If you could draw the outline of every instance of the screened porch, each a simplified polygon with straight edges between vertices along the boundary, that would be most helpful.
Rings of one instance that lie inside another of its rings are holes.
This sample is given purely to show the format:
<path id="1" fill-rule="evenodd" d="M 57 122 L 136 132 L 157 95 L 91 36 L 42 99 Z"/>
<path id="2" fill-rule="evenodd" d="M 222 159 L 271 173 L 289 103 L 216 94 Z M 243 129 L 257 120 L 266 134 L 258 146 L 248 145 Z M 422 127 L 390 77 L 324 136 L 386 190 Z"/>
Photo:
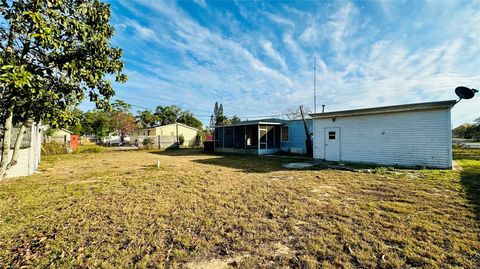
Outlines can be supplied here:
<path id="1" fill-rule="evenodd" d="M 278 153 L 280 151 L 281 127 L 284 124 L 277 122 L 255 122 L 255 123 L 220 126 L 215 127 L 214 139 L 215 143 L 215 152 L 225 152 L 251 154 L 265 155 Z"/>

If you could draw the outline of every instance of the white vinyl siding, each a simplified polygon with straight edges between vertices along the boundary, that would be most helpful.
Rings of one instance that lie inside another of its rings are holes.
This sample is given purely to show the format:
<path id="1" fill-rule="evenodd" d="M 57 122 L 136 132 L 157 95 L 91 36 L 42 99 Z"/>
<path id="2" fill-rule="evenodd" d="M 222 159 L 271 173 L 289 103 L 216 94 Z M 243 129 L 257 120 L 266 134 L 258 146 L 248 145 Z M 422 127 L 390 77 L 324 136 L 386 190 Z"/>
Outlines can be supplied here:
<path id="1" fill-rule="evenodd" d="M 41 159 L 41 143 L 42 139 L 41 134 L 39 131 L 39 125 L 33 124 L 31 128 L 27 128 L 27 131 L 22 142 L 22 145 L 28 145 L 25 147 L 20 149 L 16 165 L 12 166 L 12 168 L 7 171 L 7 178 L 9 178 L 32 175 L 37 169 Z M 9 158 L 10 160 L 13 153 L 13 150 L 10 150 L 8 159 Z"/>
<path id="2" fill-rule="evenodd" d="M 324 142 L 325 128 L 340 127 L 340 160 L 347 162 L 360 162 L 375 163 L 385 165 L 394 165 L 415 167 L 420 166 L 439 168 L 452 168 L 450 112 L 449 108 L 442 109 L 378 114 L 357 116 L 337 117 L 334 122 L 332 118 L 320 119 L 314 119 L 314 158 L 324 159 Z"/>

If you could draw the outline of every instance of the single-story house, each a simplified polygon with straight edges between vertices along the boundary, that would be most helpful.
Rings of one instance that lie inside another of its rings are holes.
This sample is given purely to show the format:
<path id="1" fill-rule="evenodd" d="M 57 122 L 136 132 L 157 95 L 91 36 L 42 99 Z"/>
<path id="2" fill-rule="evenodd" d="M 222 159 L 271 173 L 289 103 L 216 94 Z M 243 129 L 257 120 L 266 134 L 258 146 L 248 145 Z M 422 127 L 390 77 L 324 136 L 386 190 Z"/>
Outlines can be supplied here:
<path id="1" fill-rule="evenodd" d="M 132 131 L 130 135 L 130 140 L 138 146 L 142 146 L 144 139 L 149 138 L 153 143 L 153 148 L 157 148 L 186 147 L 192 147 L 196 146 L 200 144 L 200 138 L 198 129 L 184 124 L 178 123 L 164 125 L 138 129 Z M 183 138 L 183 144 L 181 143 Z"/>
<path id="2" fill-rule="evenodd" d="M 20 147 L 17 163 L 13 166 L 7 171 L 7 178 L 26 176 L 32 175 L 37 169 L 39 165 L 41 158 L 41 146 L 42 142 L 41 125 L 34 123 L 29 123 L 25 133 Z M 19 127 L 14 127 L 12 131 L 11 149 L 10 149 L 8 157 L 10 161 L 13 153 L 14 145 L 20 129 Z"/>
<path id="3" fill-rule="evenodd" d="M 54 130 L 50 136 L 46 137 L 45 138 L 46 142 L 53 142 L 51 141 L 64 145 L 68 145 L 70 144 L 72 132 L 66 129 L 61 128 L 63 129 L 58 129 Z"/>
<path id="4" fill-rule="evenodd" d="M 44 136 L 44 142 L 55 142 L 59 144 L 64 145 L 68 148 L 74 150 L 78 148 L 79 142 L 79 135 L 74 134 L 70 131 L 62 128 L 63 129 L 55 129 L 50 136 Z"/>
<path id="5" fill-rule="evenodd" d="M 358 162 L 409 167 L 427 167 L 448 169 L 452 167 L 452 144 L 451 121 L 451 108 L 456 104 L 456 100 L 388 106 L 312 114 L 313 122 L 313 158 L 331 161 Z"/>
<path id="6" fill-rule="evenodd" d="M 239 123 L 229 125 L 215 126 L 214 139 L 214 151 L 219 152 L 239 153 L 263 155 L 270 154 L 275 154 L 281 152 L 286 152 L 302 154 L 306 153 L 306 135 L 303 120 L 264 119 L 259 120 L 243 121 Z M 308 118 L 307 124 L 311 133 L 312 127 L 312 120 Z"/>

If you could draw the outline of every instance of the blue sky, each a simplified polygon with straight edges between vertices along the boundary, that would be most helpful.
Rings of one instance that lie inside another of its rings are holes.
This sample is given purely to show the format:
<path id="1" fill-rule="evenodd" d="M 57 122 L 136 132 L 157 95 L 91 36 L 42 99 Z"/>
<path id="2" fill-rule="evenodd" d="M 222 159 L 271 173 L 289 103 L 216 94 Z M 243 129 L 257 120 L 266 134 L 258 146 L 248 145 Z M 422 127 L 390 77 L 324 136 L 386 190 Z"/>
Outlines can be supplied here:
<path id="1" fill-rule="evenodd" d="M 397 1 L 367 2 L 253 1 L 194 1 L 112 1 L 112 23 L 116 30 L 113 44 L 124 49 L 125 71 L 130 80 L 124 85 L 115 85 L 117 98 L 139 106 L 153 108 L 159 105 L 176 104 L 194 113 L 206 124 L 216 101 L 222 102 L 226 116 L 239 115 L 242 119 L 281 114 L 286 108 L 303 104 L 313 110 L 313 58 L 316 57 L 317 111 L 323 103 L 329 111 L 387 105 L 455 99 L 454 89 L 458 84 L 480 89 L 480 1 L 452 1 L 405 2 Z M 462 101 L 452 110 L 452 124 L 456 126 L 480 116 L 480 96 L 474 99 Z M 81 108 L 90 109 L 91 105 L 83 104 Z"/>

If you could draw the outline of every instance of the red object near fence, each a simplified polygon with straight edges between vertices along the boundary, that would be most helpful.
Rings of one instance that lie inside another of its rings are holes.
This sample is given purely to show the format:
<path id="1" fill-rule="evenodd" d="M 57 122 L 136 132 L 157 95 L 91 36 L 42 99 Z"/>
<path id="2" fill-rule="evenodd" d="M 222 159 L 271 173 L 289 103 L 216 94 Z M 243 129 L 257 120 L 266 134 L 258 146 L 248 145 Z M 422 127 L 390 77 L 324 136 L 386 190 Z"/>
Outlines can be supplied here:
<path id="1" fill-rule="evenodd" d="M 71 134 L 70 137 L 70 147 L 72 150 L 76 150 L 78 148 L 79 144 L 79 135 L 75 135 Z"/>

